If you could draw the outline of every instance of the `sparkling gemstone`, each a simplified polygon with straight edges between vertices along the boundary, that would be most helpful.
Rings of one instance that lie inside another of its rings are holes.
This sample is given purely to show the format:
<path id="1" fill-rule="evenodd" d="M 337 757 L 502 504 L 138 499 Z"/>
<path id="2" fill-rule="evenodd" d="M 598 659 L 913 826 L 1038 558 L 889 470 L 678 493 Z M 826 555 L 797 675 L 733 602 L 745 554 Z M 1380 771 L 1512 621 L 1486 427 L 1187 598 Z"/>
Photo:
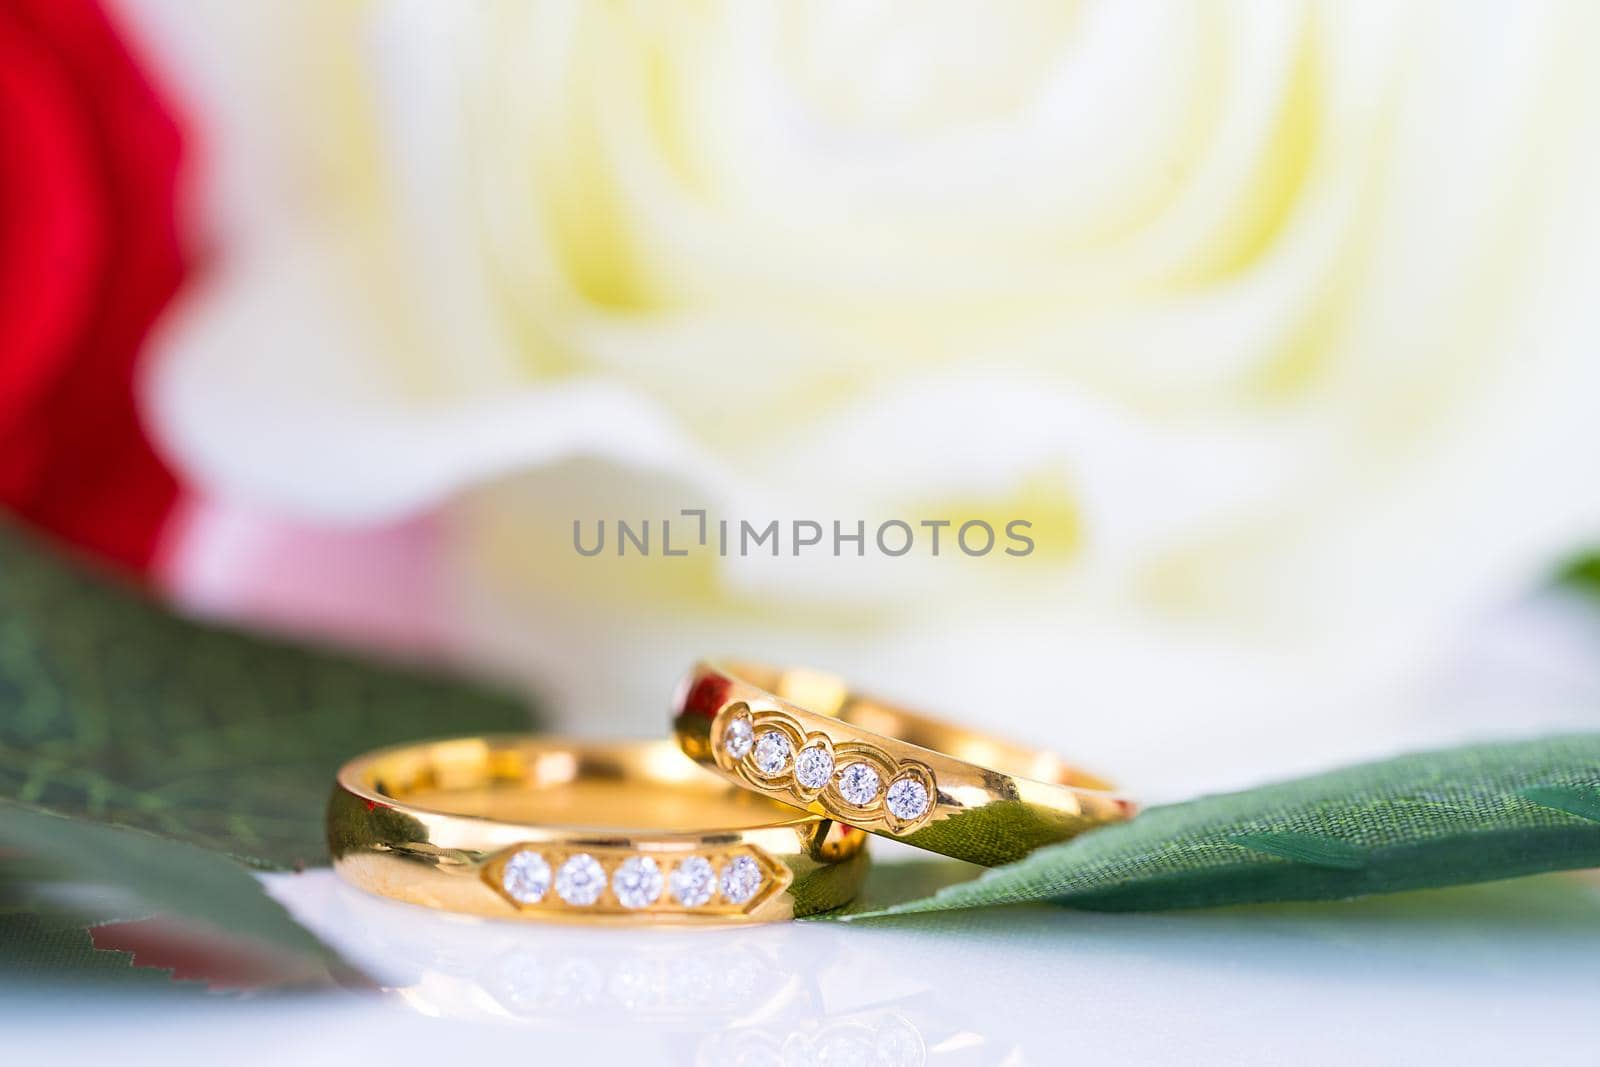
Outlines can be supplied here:
<path id="1" fill-rule="evenodd" d="M 769 777 L 781 774 L 788 766 L 792 753 L 792 745 L 787 736 L 776 730 L 765 730 L 756 739 L 753 752 L 754 763 L 760 773 Z"/>
<path id="2" fill-rule="evenodd" d="M 839 792 L 848 802 L 858 807 L 870 806 L 876 798 L 880 787 L 880 777 L 875 769 L 864 763 L 857 762 L 848 765 L 839 772 L 838 786 Z"/>
<path id="3" fill-rule="evenodd" d="M 653 903 L 661 896 L 665 877 L 656 861 L 649 857 L 631 857 L 620 865 L 613 876 L 612 883 L 613 890 L 619 902 L 625 907 L 632 909 L 643 908 Z"/>
<path id="4" fill-rule="evenodd" d="M 795 777 L 801 786 L 810 789 L 816 789 L 825 785 L 833 770 L 834 760 L 830 751 L 822 745 L 814 745 L 802 749 L 795 761 Z"/>
<path id="5" fill-rule="evenodd" d="M 728 901 L 735 904 L 743 904 L 752 898 L 760 887 L 762 880 L 761 870 L 756 861 L 747 856 L 739 856 L 730 861 L 722 870 L 720 878 L 720 889 L 723 897 Z"/>
<path id="6" fill-rule="evenodd" d="M 507 861 L 503 872 L 502 883 L 507 894 L 521 903 L 533 904 L 542 899 L 550 887 L 551 877 L 551 867 L 540 853 L 522 849 Z"/>
<path id="7" fill-rule="evenodd" d="M 753 739 L 753 727 L 749 717 L 739 716 L 729 721 L 723 732 L 723 746 L 728 755 L 734 759 L 741 759 L 751 750 Z"/>
<path id="8" fill-rule="evenodd" d="M 695 907 L 703 905 L 711 899 L 716 885 L 715 871 L 709 861 L 700 856 L 692 856 L 678 863 L 669 878 L 669 886 L 672 897 L 682 906 Z"/>
<path id="9" fill-rule="evenodd" d="M 887 792 L 886 805 L 891 813 L 901 820 L 910 821 L 920 817 L 927 811 L 929 803 L 929 793 L 923 782 L 914 777 L 905 777 L 892 782 Z"/>
<path id="10" fill-rule="evenodd" d="M 596 902 L 605 888 L 606 880 L 603 868 L 595 857 L 587 853 L 580 853 L 569 858 L 558 871 L 555 884 L 558 895 L 569 904 L 585 906 Z"/>

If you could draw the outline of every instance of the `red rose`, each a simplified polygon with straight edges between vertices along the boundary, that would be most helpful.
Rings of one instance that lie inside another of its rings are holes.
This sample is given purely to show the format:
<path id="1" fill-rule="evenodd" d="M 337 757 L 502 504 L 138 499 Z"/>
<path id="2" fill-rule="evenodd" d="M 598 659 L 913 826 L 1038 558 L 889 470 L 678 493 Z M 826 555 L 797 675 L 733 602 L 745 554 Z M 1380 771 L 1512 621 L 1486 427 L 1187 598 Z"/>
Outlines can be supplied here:
<path id="1" fill-rule="evenodd" d="M 139 423 L 134 392 L 136 361 L 151 325 L 178 285 L 184 266 L 174 211 L 181 144 L 175 119 L 145 79 L 100 7 L 89 0 L 8 0 L 0 6 L 0 505 L 94 553 L 137 569 L 149 565 L 164 521 L 178 497 L 178 483 L 153 450 Z"/>

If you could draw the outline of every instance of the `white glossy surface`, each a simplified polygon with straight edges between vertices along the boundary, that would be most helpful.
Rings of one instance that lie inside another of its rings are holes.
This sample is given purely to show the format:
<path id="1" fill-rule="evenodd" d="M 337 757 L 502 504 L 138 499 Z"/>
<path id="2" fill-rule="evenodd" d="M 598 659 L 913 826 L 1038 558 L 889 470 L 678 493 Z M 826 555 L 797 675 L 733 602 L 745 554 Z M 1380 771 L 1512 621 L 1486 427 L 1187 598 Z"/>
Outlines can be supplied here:
<path id="1" fill-rule="evenodd" d="M 273 891 L 314 929 L 385 983 L 386 993 L 163 1010 L 132 1000 L 85 1018 L 57 1000 L 5 1025 L 6 1062 L 72 1061 L 123 1062 L 202 1061 L 223 1048 L 228 1062 L 465 1063 L 478 1056 L 534 1062 L 599 1046 L 637 1062 L 705 1065 L 1099 1063 L 1349 1064 L 1406 1062 L 1592 1064 L 1600 1032 L 1600 878 L 1575 874 L 1355 903 L 1161 915 L 1098 915 L 1039 907 L 926 919 L 905 925 L 800 923 L 745 930 L 675 932 L 602 930 L 464 920 L 365 896 L 321 871 L 272 877 Z"/>

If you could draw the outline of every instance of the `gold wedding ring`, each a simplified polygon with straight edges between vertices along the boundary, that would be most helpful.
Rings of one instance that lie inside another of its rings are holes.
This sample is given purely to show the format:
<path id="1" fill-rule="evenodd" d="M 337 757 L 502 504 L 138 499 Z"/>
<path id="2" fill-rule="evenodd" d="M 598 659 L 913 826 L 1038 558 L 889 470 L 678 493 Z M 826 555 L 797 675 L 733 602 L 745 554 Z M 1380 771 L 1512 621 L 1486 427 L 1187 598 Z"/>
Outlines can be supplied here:
<path id="1" fill-rule="evenodd" d="M 990 867 L 1018 860 L 1035 849 L 1132 816 L 1137 807 L 1102 780 L 1065 765 L 1054 756 L 944 723 L 850 691 L 839 679 L 822 673 L 739 664 L 701 663 L 686 678 L 674 703 L 674 733 L 683 752 L 738 786 L 807 811 L 946 855 Z"/>
<path id="2" fill-rule="evenodd" d="M 345 880 L 377 894 L 448 911 L 493 917 L 610 923 L 705 924 L 774 921 L 833 909 L 853 898 L 865 871 L 864 835 L 857 829 L 732 786 L 687 761 L 670 741 L 600 743 L 519 736 L 466 738 L 396 747 L 361 756 L 341 769 L 328 807 L 327 828 L 334 867 Z"/>

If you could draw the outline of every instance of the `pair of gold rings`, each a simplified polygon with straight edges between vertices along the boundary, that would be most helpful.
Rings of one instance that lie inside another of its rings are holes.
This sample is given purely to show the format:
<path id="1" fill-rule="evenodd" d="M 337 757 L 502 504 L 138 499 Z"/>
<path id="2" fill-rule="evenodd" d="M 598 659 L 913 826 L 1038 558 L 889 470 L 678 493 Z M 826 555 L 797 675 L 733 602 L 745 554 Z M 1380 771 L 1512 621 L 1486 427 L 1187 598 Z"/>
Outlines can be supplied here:
<path id="1" fill-rule="evenodd" d="M 341 768 L 328 808 L 328 839 L 335 869 L 349 882 L 384 896 L 454 912 L 493 917 L 637 923 L 718 924 L 786 919 L 835 909 L 853 899 L 867 870 L 866 833 L 878 834 L 963 860 L 990 866 L 1017 860 L 1036 848 L 1133 815 L 1136 807 L 1103 782 L 1052 757 L 851 692 L 838 678 L 815 672 L 707 662 L 690 672 L 673 703 L 672 740 L 596 742 L 525 736 L 474 737 L 401 746 L 364 755 Z"/>

